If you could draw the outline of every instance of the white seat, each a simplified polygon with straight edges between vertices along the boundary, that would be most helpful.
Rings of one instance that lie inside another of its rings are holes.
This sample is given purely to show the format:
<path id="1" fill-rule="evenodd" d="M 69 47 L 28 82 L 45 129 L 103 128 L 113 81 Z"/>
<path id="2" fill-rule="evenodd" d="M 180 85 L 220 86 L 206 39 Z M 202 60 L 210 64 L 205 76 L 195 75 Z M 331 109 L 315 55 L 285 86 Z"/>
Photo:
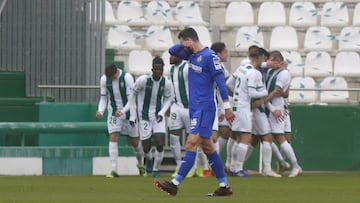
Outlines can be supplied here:
<path id="1" fill-rule="evenodd" d="M 240 51 L 247 51 L 250 45 L 256 45 L 263 48 L 264 44 L 263 34 L 259 26 L 243 26 L 238 29 L 235 42 L 235 50 Z"/>
<path id="2" fill-rule="evenodd" d="M 270 50 L 276 50 L 283 51 L 281 50 L 292 51 L 297 51 L 298 49 L 298 38 L 296 30 L 293 27 L 289 26 L 278 26 L 274 28 L 273 28 L 271 33 L 270 42 L 270 47 L 269 45 Z"/>
<path id="3" fill-rule="evenodd" d="M 205 46 L 210 47 L 212 44 L 212 42 L 209 30 L 204 26 L 192 26 L 190 27 L 194 28 L 198 35 L 200 42 Z"/>
<path id="4" fill-rule="evenodd" d="M 179 23 L 178 22 L 174 20 L 172 10 L 170 6 L 167 1 L 150 1 L 147 6 L 145 10 L 145 16 L 150 23 L 155 24 L 166 25 L 170 26 L 171 25 L 179 25 Z"/>
<path id="5" fill-rule="evenodd" d="M 336 27 L 343 27 L 348 25 L 349 23 L 349 15 L 348 11 L 347 6 L 344 2 L 325 2 L 322 9 L 320 22 L 321 26 Z"/>
<path id="6" fill-rule="evenodd" d="M 203 20 L 201 12 L 198 4 L 194 1 L 179 1 L 176 6 L 174 10 L 174 15 L 175 19 L 181 23 L 186 26 L 193 25 L 207 25 L 208 23 Z"/>
<path id="7" fill-rule="evenodd" d="M 333 66 L 330 54 L 327 52 L 321 51 L 323 52 L 316 52 L 315 51 L 307 53 L 304 64 L 304 76 L 317 77 L 327 77 L 332 75 L 333 71 Z"/>
<path id="8" fill-rule="evenodd" d="M 170 61 L 170 55 L 168 51 L 167 50 L 163 52 L 161 56 L 161 57 L 163 60 L 165 65 L 164 66 L 164 70 L 163 75 L 166 76 L 170 76 L 170 70 L 171 66 Z"/>
<path id="9" fill-rule="evenodd" d="M 136 44 L 135 40 L 138 38 L 139 34 L 138 34 L 132 30 L 129 26 L 125 25 L 113 25 L 113 26 L 109 28 L 107 38 L 107 47 L 109 48 L 113 48 L 117 49 L 126 50 L 140 49 L 141 47 L 140 45 Z"/>
<path id="10" fill-rule="evenodd" d="M 292 90 L 295 89 L 311 89 L 316 88 L 316 84 L 313 78 L 309 77 L 294 77 L 291 81 L 290 85 L 289 98 L 288 98 L 290 103 L 313 103 L 317 101 L 317 95 L 316 91 L 312 90 Z"/>
<path id="11" fill-rule="evenodd" d="M 338 43 L 339 49 L 339 51 L 360 51 L 360 27 L 344 27 L 341 31 L 341 32 L 338 38 L 339 44 Z"/>
<path id="12" fill-rule="evenodd" d="M 161 51 L 167 50 L 168 49 L 174 44 L 172 38 L 170 30 L 168 27 L 161 25 L 153 25 L 148 28 L 148 29 L 146 33 L 145 41 L 145 45 L 148 50 Z"/>
<path id="13" fill-rule="evenodd" d="M 356 4 L 353 12 L 353 26 L 360 26 L 360 2 Z"/>
<path id="14" fill-rule="evenodd" d="M 258 26 L 282 26 L 286 25 L 286 17 L 284 5 L 280 2 L 274 1 L 276 2 L 271 1 L 273 2 L 263 2 L 260 6 L 258 14 Z M 241 15 L 240 13 L 237 15 Z"/>
<path id="15" fill-rule="evenodd" d="M 152 66 L 152 62 L 153 58 L 150 52 L 146 50 L 131 50 L 128 57 L 128 62 L 127 71 L 130 73 L 134 74 L 135 76 L 139 76 L 145 74 L 150 74 L 151 72 Z"/>
<path id="16" fill-rule="evenodd" d="M 331 34 L 330 30 L 328 27 L 320 26 L 312 26 L 314 27 L 309 27 L 306 32 L 304 40 L 304 47 L 305 51 L 332 51 L 333 47 L 333 42 L 336 38 L 336 36 Z"/>
<path id="17" fill-rule="evenodd" d="M 326 91 L 326 89 L 348 89 L 348 85 L 346 80 L 344 78 L 340 77 L 326 77 L 320 84 L 320 88 L 325 90 L 320 92 L 320 102 L 331 103 L 348 103 L 349 101 L 349 92 L 347 91 Z"/>
<path id="18" fill-rule="evenodd" d="M 314 3 L 310 2 L 294 2 L 291 7 L 290 9 L 289 18 L 289 24 L 290 26 L 299 27 L 305 27 L 316 26 L 317 24 L 317 19 L 318 13 Z"/>
<path id="19" fill-rule="evenodd" d="M 295 51 L 281 51 L 281 53 L 288 65 L 287 69 L 288 69 L 293 77 L 303 76 L 304 64 L 301 56 L 299 52 Z"/>
<path id="20" fill-rule="evenodd" d="M 225 17 L 225 25 L 228 26 L 233 26 L 237 27 L 242 26 L 249 26 L 254 25 L 254 14 L 253 9 L 250 3 L 245 1 L 238 2 L 234 1 L 230 3 L 229 3 L 226 10 Z"/>
<path id="21" fill-rule="evenodd" d="M 336 55 L 334 62 L 334 74 L 335 76 L 348 77 L 360 77 L 360 57 L 358 53 L 356 52 L 338 52 Z"/>
<path id="22" fill-rule="evenodd" d="M 119 21 L 115 18 L 113 8 L 110 2 L 106 1 L 105 2 L 105 24 L 108 25 L 112 25 L 119 24 Z"/>
<path id="23" fill-rule="evenodd" d="M 117 11 L 117 17 L 119 21 L 123 24 L 126 24 L 130 26 L 146 26 L 150 24 L 150 22 L 145 18 L 142 4 L 135 0 L 130 0 L 132 1 L 127 0 L 123 0 L 118 4 Z"/>

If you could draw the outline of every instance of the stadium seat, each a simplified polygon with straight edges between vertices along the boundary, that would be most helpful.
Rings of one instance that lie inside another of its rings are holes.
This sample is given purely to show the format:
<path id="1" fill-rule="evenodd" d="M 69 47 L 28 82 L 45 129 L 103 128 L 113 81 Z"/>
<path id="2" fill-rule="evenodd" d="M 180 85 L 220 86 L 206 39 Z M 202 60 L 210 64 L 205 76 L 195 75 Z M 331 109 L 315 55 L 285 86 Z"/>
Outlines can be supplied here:
<path id="1" fill-rule="evenodd" d="M 335 76 L 346 77 L 356 77 L 356 78 L 360 77 L 360 57 L 358 53 L 356 52 L 338 52 L 336 55 L 334 62 L 334 74 Z"/>
<path id="2" fill-rule="evenodd" d="M 145 45 L 148 50 L 161 51 L 167 50 L 168 49 L 174 44 L 172 38 L 170 30 L 168 27 L 161 25 L 153 25 L 148 28 L 148 29 L 145 36 Z"/>
<path id="3" fill-rule="evenodd" d="M 170 55 L 168 51 L 167 50 L 163 52 L 161 56 L 161 57 L 163 60 L 165 64 L 164 67 L 164 73 L 163 71 L 164 76 L 170 76 L 170 70 L 171 66 L 170 61 Z"/>
<path id="4" fill-rule="evenodd" d="M 195 29 L 199 37 L 200 42 L 204 45 L 210 47 L 212 44 L 212 42 L 210 34 L 208 29 L 204 26 L 190 26 Z"/>
<path id="5" fill-rule="evenodd" d="M 334 2 L 330 1 L 332 2 L 325 2 L 322 8 L 322 10 L 320 22 L 321 26 L 336 27 L 343 27 L 348 25 L 349 23 L 349 15 L 348 11 L 347 6 L 344 2 Z"/>
<path id="6" fill-rule="evenodd" d="M 179 1 L 176 6 L 174 10 L 174 15 L 175 19 L 181 23 L 185 26 L 196 25 L 207 25 L 208 23 L 203 20 L 199 5 L 194 1 Z"/>
<path id="7" fill-rule="evenodd" d="M 249 46 L 254 45 L 256 45 L 262 47 L 264 46 L 264 43 L 263 34 L 259 26 L 243 26 L 238 29 L 235 42 L 235 50 L 240 51 L 247 51 Z"/>
<path id="8" fill-rule="evenodd" d="M 147 6 L 145 10 L 145 16 L 147 19 L 151 24 L 155 24 L 171 26 L 179 25 L 180 24 L 176 21 L 175 21 L 173 17 L 173 13 L 171 8 L 167 1 L 150 1 Z"/>
<path id="9" fill-rule="evenodd" d="M 271 33 L 270 42 L 270 47 L 269 45 L 270 50 L 275 50 L 284 51 L 282 50 L 289 51 L 297 51 L 298 49 L 298 38 L 296 30 L 292 27 L 290 26 L 278 26 L 274 28 L 273 28 Z"/>
<path id="10" fill-rule="evenodd" d="M 129 50 L 138 49 L 142 47 L 136 43 L 135 41 L 139 36 L 139 34 L 133 31 L 129 26 L 125 25 L 113 25 L 113 26 L 109 28 L 107 38 L 107 47 L 109 48 L 113 48 L 123 50 Z"/>
<path id="11" fill-rule="evenodd" d="M 360 27 L 344 27 L 341 31 L 341 32 L 338 38 L 338 45 L 339 51 L 360 51 Z"/>
<path id="12" fill-rule="evenodd" d="M 113 8 L 110 2 L 106 1 L 105 2 L 105 24 L 108 25 L 112 25 L 119 24 L 119 21 L 115 18 Z"/>
<path id="13" fill-rule="evenodd" d="M 250 3 L 245 1 L 238 2 L 234 1 L 233 1 L 228 4 L 228 5 L 226 9 L 225 20 L 225 25 L 233 27 L 248 26 L 254 25 L 254 14 L 253 9 Z"/>
<path id="14" fill-rule="evenodd" d="M 304 50 L 307 51 L 332 51 L 333 47 L 333 42 L 336 38 L 336 36 L 332 34 L 331 33 L 329 28 L 328 27 L 318 26 L 312 26 L 314 27 L 309 27 L 306 32 L 304 40 Z"/>
<path id="15" fill-rule="evenodd" d="M 290 86 L 289 97 L 288 99 L 290 103 L 313 103 L 317 102 L 317 100 L 318 96 L 316 91 L 312 90 L 292 90 L 295 89 L 311 89 L 316 88 L 316 84 L 313 78 L 309 77 L 294 77 L 291 81 Z"/>
<path id="16" fill-rule="evenodd" d="M 145 18 L 142 4 L 135 0 L 123 0 L 118 4 L 117 11 L 117 17 L 120 22 L 120 23 L 125 24 L 131 26 L 145 26 L 150 25 L 150 22 Z"/>
<path id="17" fill-rule="evenodd" d="M 329 103 L 348 103 L 349 101 L 349 92 L 345 89 L 348 89 L 348 85 L 346 80 L 342 77 L 326 77 L 320 84 L 320 88 L 325 90 L 320 91 L 320 102 Z M 329 91 L 329 89 L 343 89 L 346 91 Z"/>
<path id="18" fill-rule="evenodd" d="M 286 17 L 284 5 L 280 2 L 274 1 L 270 2 L 264 2 L 260 4 L 258 15 L 258 26 L 265 26 L 269 27 L 278 26 L 282 26 L 286 25 Z"/>
<path id="19" fill-rule="evenodd" d="M 135 76 L 139 76 L 144 74 L 148 74 L 151 73 L 152 66 L 152 62 L 153 58 L 150 52 L 146 50 L 131 50 L 128 57 L 128 62 L 127 71 L 135 75 Z"/>
<path id="20" fill-rule="evenodd" d="M 360 2 L 356 4 L 353 12 L 353 26 L 360 26 Z"/>
<path id="21" fill-rule="evenodd" d="M 332 76 L 333 70 L 333 66 L 330 54 L 327 52 L 321 51 L 323 52 L 316 52 L 315 51 L 307 53 L 304 64 L 304 76 L 315 77 L 325 77 Z"/>
<path id="22" fill-rule="evenodd" d="M 281 53 L 288 65 L 287 69 L 288 69 L 293 77 L 303 76 L 304 66 L 304 64 L 301 56 L 299 52 L 295 51 L 281 51 Z"/>
<path id="23" fill-rule="evenodd" d="M 290 9 L 289 18 L 289 25 L 295 27 L 305 27 L 316 26 L 317 24 L 317 19 L 318 13 L 314 3 L 310 2 L 306 2 L 300 1 L 302 2 L 294 2 L 291 7 Z"/>

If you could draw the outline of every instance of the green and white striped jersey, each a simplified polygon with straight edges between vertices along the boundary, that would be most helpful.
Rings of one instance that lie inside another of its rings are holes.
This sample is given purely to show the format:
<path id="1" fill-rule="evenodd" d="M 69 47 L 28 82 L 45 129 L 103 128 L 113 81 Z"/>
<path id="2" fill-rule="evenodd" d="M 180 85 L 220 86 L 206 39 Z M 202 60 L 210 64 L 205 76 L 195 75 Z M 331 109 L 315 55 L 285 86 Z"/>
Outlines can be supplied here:
<path id="1" fill-rule="evenodd" d="M 179 66 L 172 65 L 170 71 L 170 76 L 174 89 L 174 102 L 181 106 L 185 108 L 188 108 L 189 103 L 188 98 L 188 91 L 189 93 L 188 86 L 188 63 L 184 60 Z"/>

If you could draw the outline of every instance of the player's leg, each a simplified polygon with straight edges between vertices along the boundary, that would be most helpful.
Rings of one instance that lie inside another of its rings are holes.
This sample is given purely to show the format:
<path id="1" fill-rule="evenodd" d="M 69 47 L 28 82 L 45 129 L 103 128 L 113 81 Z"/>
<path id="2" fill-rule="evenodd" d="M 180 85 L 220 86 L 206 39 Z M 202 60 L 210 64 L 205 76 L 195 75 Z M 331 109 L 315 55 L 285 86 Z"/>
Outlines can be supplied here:
<path id="1" fill-rule="evenodd" d="M 153 134 L 155 147 L 156 147 L 154 156 L 153 175 L 155 177 L 159 177 L 160 175 L 159 171 L 162 160 L 163 160 L 164 154 L 165 137 L 166 131 L 166 123 L 164 118 L 163 120 L 159 122 L 155 121 L 153 123 Z"/>
<path id="2" fill-rule="evenodd" d="M 151 149 L 152 145 L 152 129 L 153 127 L 151 122 L 150 121 L 140 120 L 139 123 L 139 133 L 142 146 L 144 152 L 145 162 L 146 173 L 152 173 L 153 163 L 153 154 Z"/>
<path id="3" fill-rule="evenodd" d="M 225 169 L 227 172 L 228 173 L 230 172 L 230 168 L 232 156 L 232 150 L 233 144 L 234 144 L 236 140 L 236 136 L 232 134 L 229 138 L 227 142 L 226 149 L 227 154 L 226 156 Z"/>
<path id="4" fill-rule="evenodd" d="M 173 104 L 171 108 L 170 119 L 170 123 L 169 127 L 170 131 L 169 135 L 170 147 L 174 157 L 174 158 L 178 168 L 179 167 L 181 163 L 181 157 L 182 159 L 181 152 L 181 148 L 180 139 L 183 133 L 182 129 L 185 127 L 182 120 L 181 108 L 177 107 L 179 106 L 175 104 Z M 188 117 L 188 110 L 186 116 Z"/>
<path id="5" fill-rule="evenodd" d="M 118 177 L 118 158 L 119 154 L 118 149 L 118 142 L 120 134 L 121 128 L 121 120 L 117 117 L 110 115 L 109 114 L 107 124 L 109 135 L 109 148 L 108 146 L 109 154 L 109 158 L 112 172 L 106 176 L 112 178 L 114 177 Z"/>

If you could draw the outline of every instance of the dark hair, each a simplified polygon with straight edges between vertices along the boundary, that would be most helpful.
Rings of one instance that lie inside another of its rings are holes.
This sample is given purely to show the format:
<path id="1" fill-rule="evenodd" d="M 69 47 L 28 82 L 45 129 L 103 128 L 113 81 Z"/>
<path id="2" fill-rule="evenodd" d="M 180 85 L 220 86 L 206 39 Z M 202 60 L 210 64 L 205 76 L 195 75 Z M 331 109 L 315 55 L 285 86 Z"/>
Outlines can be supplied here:
<path id="1" fill-rule="evenodd" d="M 270 54 L 271 57 L 277 60 L 283 61 L 284 59 L 281 53 L 282 52 L 275 50 L 277 51 L 272 51 Z"/>
<path id="2" fill-rule="evenodd" d="M 270 55 L 269 52 L 265 50 L 265 49 L 260 47 L 259 50 L 260 56 L 266 56 L 264 57 L 269 58 Z"/>
<path id="3" fill-rule="evenodd" d="M 116 73 L 118 69 L 116 65 L 114 64 L 110 64 L 106 66 L 105 70 L 105 74 L 107 78 L 112 78 Z"/>
<path id="4" fill-rule="evenodd" d="M 260 55 L 260 48 L 256 46 L 250 46 L 248 50 L 248 57 L 253 59 L 257 59 Z"/>
<path id="5" fill-rule="evenodd" d="M 199 41 L 199 38 L 197 33 L 194 28 L 189 27 L 184 29 L 178 34 L 178 39 L 182 39 L 181 38 L 185 40 L 188 38 L 192 39 L 194 41 Z"/>
<path id="6" fill-rule="evenodd" d="M 155 56 L 152 62 L 153 67 L 156 63 L 157 64 L 164 65 L 164 62 L 162 58 L 158 56 Z"/>
<path id="7" fill-rule="evenodd" d="M 216 42 L 211 45 L 211 49 L 215 51 L 217 53 L 218 53 L 222 52 L 225 48 L 226 47 L 225 43 L 221 42 Z"/>

